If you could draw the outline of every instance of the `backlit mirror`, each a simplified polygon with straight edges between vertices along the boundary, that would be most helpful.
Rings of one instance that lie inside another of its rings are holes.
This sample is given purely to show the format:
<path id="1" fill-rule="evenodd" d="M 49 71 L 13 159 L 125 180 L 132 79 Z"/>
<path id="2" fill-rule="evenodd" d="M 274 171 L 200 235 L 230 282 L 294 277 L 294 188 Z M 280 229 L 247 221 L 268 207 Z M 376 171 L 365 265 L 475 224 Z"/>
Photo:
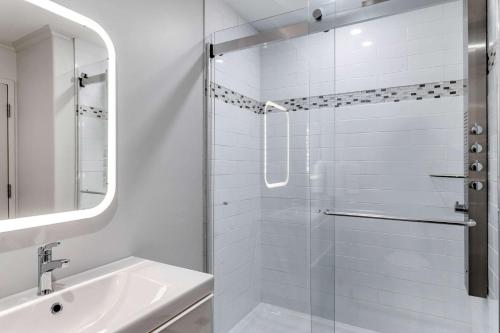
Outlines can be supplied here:
<path id="1" fill-rule="evenodd" d="M 80 217 L 89 217 L 103 210 L 110 200 L 109 191 L 114 192 L 114 100 L 114 68 L 114 53 L 111 42 L 101 27 L 86 17 L 46 0 L 0 0 L 0 220 L 20 219 L 26 227 L 59 222 L 78 218 L 77 211 L 85 211 Z M 54 218 L 41 223 L 26 218 L 41 215 Z"/>

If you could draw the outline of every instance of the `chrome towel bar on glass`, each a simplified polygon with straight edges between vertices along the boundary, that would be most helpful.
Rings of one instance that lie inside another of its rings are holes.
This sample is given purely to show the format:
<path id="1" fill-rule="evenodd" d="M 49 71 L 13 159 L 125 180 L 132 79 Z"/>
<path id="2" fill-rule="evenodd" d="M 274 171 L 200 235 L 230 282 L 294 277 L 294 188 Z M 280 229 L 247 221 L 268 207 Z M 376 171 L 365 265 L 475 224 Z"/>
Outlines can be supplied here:
<path id="1" fill-rule="evenodd" d="M 467 178 L 463 175 L 445 174 L 431 174 L 430 177 L 435 178 L 447 178 L 458 179 L 462 179 Z"/>
<path id="2" fill-rule="evenodd" d="M 89 194 L 104 195 L 106 195 L 106 192 L 97 191 L 85 190 L 80 190 L 80 193 Z"/>
<path id="3" fill-rule="evenodd" d="M 322 213 L 329 216 L 352 217 L 372 219 L 377 219 L 386 220 L 407 222 L 428 223 L 439 224 L 456 225 L 468 227 L 472 227 L 476 226 L 476 222 L 474 220 L 464 221 L 440 220 L 419 219 L 398 217 L 381 215 L 371 214 L 356 213 L 340 212 L 334 212 L 326 210 Z"/>

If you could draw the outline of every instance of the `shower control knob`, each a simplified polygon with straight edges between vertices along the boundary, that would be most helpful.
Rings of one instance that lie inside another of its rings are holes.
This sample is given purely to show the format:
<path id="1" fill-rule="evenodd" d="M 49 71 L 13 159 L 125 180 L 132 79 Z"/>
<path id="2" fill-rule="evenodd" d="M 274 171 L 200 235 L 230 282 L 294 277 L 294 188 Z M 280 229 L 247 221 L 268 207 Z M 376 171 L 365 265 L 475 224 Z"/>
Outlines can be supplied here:
<path id="1" fill-rule="evenodd" d="M 476 142 L 477 143 L 474 143 L 471 147 L 471 152 L 476 153 L 481 153 L 483 150 L 483 146 L 480 144 Z"/>
<path id="2" fill-rule="evenodd" d="M 483 164 L 480 162 L 476 160 L 472 165 L 471 163 L 470 169 L 473 171 L 479 172 L 483 170 Z"/>
<path id="3" fill-rule="evenodd" d="M 474 181 L 469 184 L 470 188 L 475 190 L 478 191 L 482 190 L 484 187 L 483 183 L 479 181 Z"/>
<path id="4" fill-rule="evenodd" d="M 475 135 L 479 135 L 483 133 L 483 127 L 476 123 L 475 123 L 473 127 L 471 129 L 471 133 Z"/>

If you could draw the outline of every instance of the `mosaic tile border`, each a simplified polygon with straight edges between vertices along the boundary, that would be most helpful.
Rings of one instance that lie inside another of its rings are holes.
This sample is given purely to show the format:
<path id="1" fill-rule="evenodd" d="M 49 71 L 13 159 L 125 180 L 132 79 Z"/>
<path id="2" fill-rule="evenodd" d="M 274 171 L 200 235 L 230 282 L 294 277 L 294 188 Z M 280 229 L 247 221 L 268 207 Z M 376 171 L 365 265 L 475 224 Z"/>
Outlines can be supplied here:
<path id="1" fill-rule="evenodd" d="M 285 106 L 290 111 L 312 110 L 316 109 L 329 108 L 352 106 L 362 104 L 370 104 L 396 102 L 412 100 L 437 99 L 444 97 L 450 97 L 463 96 L 467 87 L 464 80 L 453 80 L 439 82 L 425 83 L 413 85 L 366 90 L 353 92 L 306 97 L 275 101 L 278 104 Z M 227 104 L 231 104 L 258 114 L 263 114 L 265 109 L 265 103 L 257 101 L 242 94 L 212 82 L 211 87 L 212 96 L 216 99 L 220 100 Z M 269 112 L 277 111 L 272 108 L 267 111 Z"/>
<path id="2" fill-rule="evenodd" d="M 212 82 L 210 88 L 211 92 L 211 96 L 216 99 L 220 100 L 227 104 L 231 104 L 243 109 L 256 113 L 262 113 L 264 110 L 263 103 L 230 89 Z"/>
<path id="3" fill-rule="evenodd" d="M 83 105 L 79 105 L 78 108 L 78 114 L 85 117 L 96 118 L 106 120 L 108 119 L 108 112 L 102 108 L 95 107 Z"/>

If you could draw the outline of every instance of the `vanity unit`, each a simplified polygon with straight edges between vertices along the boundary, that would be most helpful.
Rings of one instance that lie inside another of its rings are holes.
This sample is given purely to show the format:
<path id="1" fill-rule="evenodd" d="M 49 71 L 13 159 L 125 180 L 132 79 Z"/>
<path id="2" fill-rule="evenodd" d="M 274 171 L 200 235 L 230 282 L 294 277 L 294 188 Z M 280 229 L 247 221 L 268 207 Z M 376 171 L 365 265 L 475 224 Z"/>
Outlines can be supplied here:
<path id="1" fill-rule="evenodd" d="M 79 274 L 54 282 L 52 293 L 39 296 L 35 288 L 0 300 L 0 327 L 2 333 L 28 333 L 39 332 L 66 333 L 71 332 L 98 333 L 212 333 L 212 309 L 213 277 L 207 274 L 133 257 L 125 259 Z"/>

